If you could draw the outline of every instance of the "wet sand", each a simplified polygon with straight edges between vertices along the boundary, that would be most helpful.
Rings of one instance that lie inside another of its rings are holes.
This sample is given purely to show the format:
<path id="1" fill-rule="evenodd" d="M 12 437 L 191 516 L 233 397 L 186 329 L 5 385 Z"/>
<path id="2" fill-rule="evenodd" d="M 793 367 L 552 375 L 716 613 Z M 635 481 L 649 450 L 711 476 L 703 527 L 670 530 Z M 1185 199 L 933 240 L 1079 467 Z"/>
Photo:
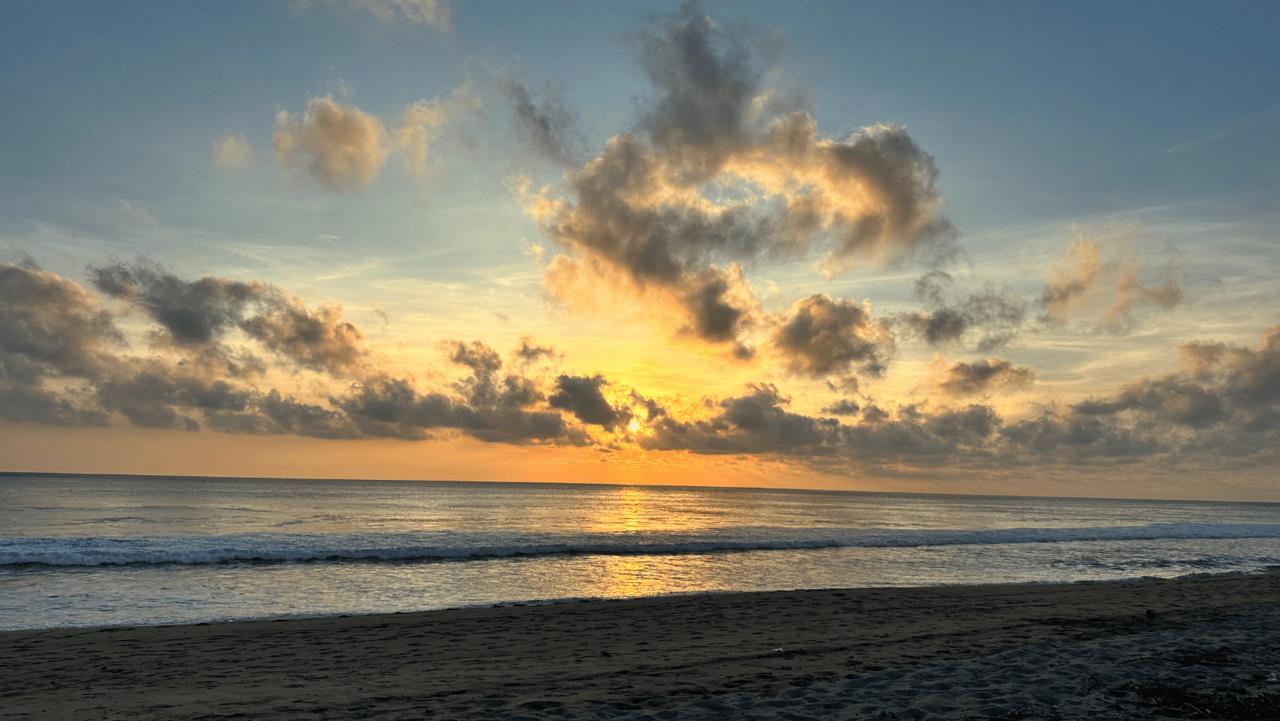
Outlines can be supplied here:
<path id="1" fill-rule="evenodd" d="M 176 626 L 7 632 L 0 634 L 0 718 L 31 719 L 742 719 L 1100 719 L 1175 718 L 1280 719 L 1280 573 L 1114 583 L 835 590 L 734 594 L 455 610 L 407 614 Z"/>

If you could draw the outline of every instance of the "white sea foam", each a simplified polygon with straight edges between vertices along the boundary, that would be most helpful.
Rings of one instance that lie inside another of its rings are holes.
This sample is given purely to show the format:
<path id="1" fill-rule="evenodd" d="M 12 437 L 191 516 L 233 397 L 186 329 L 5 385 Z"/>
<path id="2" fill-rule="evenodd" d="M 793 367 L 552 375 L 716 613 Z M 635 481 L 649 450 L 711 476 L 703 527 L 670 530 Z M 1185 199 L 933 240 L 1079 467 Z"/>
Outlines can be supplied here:
<path id="1" fill-rule="evenodd" d="M 1280 539 L 1280 523 L 1157 523 L 1142 525 L 1055 528 L 1041 527 L 969 530 L 837 529 L 808 529 L 745 527 L 702 533 L 675 532 L 538 534 L 463 532 L 298 534 L 263 533 L 196 536 L 0 538 L 0 568 L 136 565 L 194 565 L 248 563 L 270 564 L 331 562 L 336 563 L 470 561 L 517 557 L 580 555 L 624 556 L 647 555 L 672 555 L 835 548 L 907 548 L 1105 541 L 1109 542 L 1214 539 Z"/>

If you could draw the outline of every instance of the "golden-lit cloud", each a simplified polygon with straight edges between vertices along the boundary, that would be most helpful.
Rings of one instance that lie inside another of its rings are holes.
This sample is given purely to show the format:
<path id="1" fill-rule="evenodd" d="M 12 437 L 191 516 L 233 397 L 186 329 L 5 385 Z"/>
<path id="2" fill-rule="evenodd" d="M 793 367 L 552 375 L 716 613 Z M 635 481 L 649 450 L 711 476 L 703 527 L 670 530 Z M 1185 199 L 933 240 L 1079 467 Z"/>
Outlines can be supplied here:
<path id="1" fill-rule="evenodd" d="M 481 102 L 469 86 L 464 84 L 455 90 L 449 97 L 415 101 L 404 109 L 394 133 L 394 142 L 405 159 L 406 165 L 413 174 L 421 177 L 429 173 L 431 149 L 445 125 L 465 114 L 481 110 Z"/>
<path id="2" fill-rule="evenodd" d="M 939 397 L 930 403 L 883 403 L 836 396 L 820 415 L 802 412 L 775 383 L 753 383 L 739 394 L 656 399 L 604 374 L 560 371 L 561 354 L 525 337 L 506 357 L 482 341 L 446 341 L 428 382 L 395 371 L 363 346 L 363 333 L 334 307 L 311 308 L 278 285 L 213 277 L 185 280 L 155 265 L 115 263 L 92 268 L 94 286 L 149 321 L 150 351 L 131 351 L 107 306 L 77 283 L 30 265 L 0 264 L 0 416 L 11 422 L 87 426 L 130 424 L 137 427 L 261 435 L 297 435 L 329 439 L 386 438 L 441 441 L 462 436 L 502 445 L 586 448 L 628 459 L 644 452 L 779 459 L 823 472 L 883 473 L 897 471 L 1005 469 L 1066 463 L 1103 467 L 1132 461 L 1196 469 L 1217 463 L 1260 465 L 1280 460 L 1280 327 L 1268 329 L 1257 347 L 1206 341 L 1183 344 L 1184 370 L 1130 381 L 1114 391 L 1068 404 L 1050 404 L 1028 417 L 1007 418 L 986 402 L 951 402 L 956 399 L 1025 390 L 1034 372 L 997 358 L 937 365 Z M 802 344 L 780 340 L 809 373 L 839 377 L 846 367 L 875 362 L 874 348 L 846 345 L 846 326 L 865 332 L 868 319 L 862 308 L 818 295 L 798 304 L 790 316 L 805 328 Z"/>
<path id="3" fill-rule="evenodd" d="M 934 163 L 901 126 L 875 124 L 839 140 L 821 136 L 811 116 L 775 100 L 780 95 L 764 84 L 763 51 L 747 36 L 715 24 L 689 3 L 673 16 L 657 22 L 641 34 L 641 62 L 655 94 L 644 103 L 636 126 L 612 136 L 597 155 L 569 173 L 563 187 L 518 185 L 516 193 L 547 236 L 563 251 L 546 265 L 546 288 L 569 306 L 618 307 L 637 303 L 664 308 L 660 321 L 677 337 L 716 346 L 741 361 L 756 357 L 757 345 L 768 344 L 794 372 L 814 377 L 838 374 L 846 384 L 855 383 L 853 371 L 881 373 L 893 344 L 889 327 L 871 319 L 869 309 L 842 299 L 808 300 L 788 315 L 765 314 L 748 278 L 748 268 L 768 259 L 799 259 L 820 251 L 822 275 L 829 276 L 859 265 L 884 266 L 912 259 L 934 266 L 957 256 L 953 226 L 942 216 Z M 537 127 L 550 133 L 556 125 L 539 115 Z M 526 91 L 520 95 L 527 115 L 536 116 Z"/>
<path id="4" fill-rule="evenodd" d="M 1035 378 L 1034 372 L 1027 368 L 1019 367 L 1006 360 L 995 358 L 987 358 L 969 362 L 955 362 L 948 365 L 940 356 L 931 368 L 936 374 L 935 384 L 938 390 L 949 396 L 959 397 L 979 395 L 983 396 L 998 392 L 1004 392 L 1022 390 L 1031 386 Z"/>
<path id="5" fill-rule="evenodd" d="M 253 146 L 244 134 L 225 132 L 216 137 L 212 146 L 212 158 L 215 168 L 226 171 L 235 171 L 244 170 L 253 160 Z"/>
<path id="6" fill-rule="evenodd" d="M 1138 303 L 1166 310 L 1179 304 L 1183 299 L 1183 290 L 1175 272 L 1167 269 L 1160 280 L 1148 285 L 1142 277 L 1151 273 L 1133 248 L 1134 230 L 1121 230 L 1089 235 L 1079 232 L 1056 266 L 1052 268 L 1040 300 L 1045 310 L 1043 320 L 1061 325 L 1080 317 L 1106 333 L 1125 334 L 1133 327 L 1132 308 Z"/>
<path id="7" fill-rule="evenodd" d="M 341 190 L 369 185 L 376 179 L 388 155 L 386 130 L 379 119 L 355 106 L 341 103 L 328 95 L 309 99 L 305 111 L 299 115 L 280 110 L 276 116 L 272 142 L 281 167 L 301 169 L 330 190 Z"/>

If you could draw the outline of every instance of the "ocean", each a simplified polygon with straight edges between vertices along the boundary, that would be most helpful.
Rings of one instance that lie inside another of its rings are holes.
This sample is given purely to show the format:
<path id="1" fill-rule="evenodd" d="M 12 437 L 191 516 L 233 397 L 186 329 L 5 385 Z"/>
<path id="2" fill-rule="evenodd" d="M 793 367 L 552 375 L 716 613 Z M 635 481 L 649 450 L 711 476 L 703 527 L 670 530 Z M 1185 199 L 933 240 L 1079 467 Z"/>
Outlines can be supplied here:
<path id="1" fill-rule="evenodd" d="M 81 476 L 0 474 L 0 629 L 205 622 L 220 620 L 413 611 L 466 606 L 701 592 L 1019 582 L 1084 581 L 1260 570 L 1280 564 L 1280 504 L 960 496 L 758 489 L 493 483 Z"/>

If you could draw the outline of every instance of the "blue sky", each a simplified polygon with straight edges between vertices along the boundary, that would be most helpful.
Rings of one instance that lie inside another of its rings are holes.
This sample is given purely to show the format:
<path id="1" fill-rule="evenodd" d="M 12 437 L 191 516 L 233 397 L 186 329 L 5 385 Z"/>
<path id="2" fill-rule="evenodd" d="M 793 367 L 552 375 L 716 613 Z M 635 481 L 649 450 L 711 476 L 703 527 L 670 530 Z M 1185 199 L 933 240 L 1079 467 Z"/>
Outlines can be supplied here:
<path id="1" fill-rule="evenodd" d="M 678 12 L 678 3 L 452 2 L 447 23 L 415 22 L 386 0 L 276 0 L 264 2 L 12 3 L 0 11 L 0 185 L 0 261 L 31 259 L 50 272 L 86 285 L 88 266 L 146 258 L 185 278 L 214 276 L 279 285 L 308 305 L 339 305 L 387 367 L 441 380 L 446 371 L 422 370 L 444 339 L 468 335 L 507 348 L 524 336 L 546 339 L 562 351 L 566 370 L 615 376 L 645 394 L 729 396 L 746 383 L 773 382 L 809 414 L 824 406 L 829 381 L 804 378 L 769 361 L 730 370 L 644 308 L 653 298 L 626 296 L 602 314 L 573 307 L 546 279 L 552 256 L 580 251 L 542 226 L 519 186 L 574 201 L 566 179 L 617 135 L 638 128 L 660 91 L 645 77 L 638 38 Z M 964 258 L 949 268 L 959 291 L 997 286 L 1025 299 L 1028 324 L 999 355 L 1036 372 L 1034 390 L 986 401 L 1010 419 L 1109 392 L 1150 372 L 1176 372 L 1179 345 L 1200 337 L 1252 348 L 1278 318 L 1263 309 L 1279 296 L 1280 54 L 1273 45 L 1280 7 L 1266 2 L 1019 3 L 803 2 L 703 2 L 719 38 L 742 32 L 768 87 L 811 115 L 823 137 L 840 142 L 879 122 L 900 125 L 937 166 L 941 210 L 958 231 Z M 383 123 L 391 152 L 370 182 L 335 191 L 279 157 L 272 144 L 282 110 L 299 119 L 312 99 L 327 97 Z M 913 262 L 858 266 L 834 278 L 814 272 L 813 261 L 763 256 L 746 261 L 743 270 L 764 329 L 811 293 L 868 303 L 886 317 L 920 307 L 915 282 L 928 268 Z M 1175 282 L 1179 298 L 1168 307 L 1136 304 L 1122 331 L 1100 332 L 1097 317 L 1047 323 L 1046 287 L 1073 272 L 1068 248 L 1088 243 L 1108 266 L 1132 264 L 1142 299 Z M 894 370 L 862 382 L 863 401 L 929 402 L 929 368 L 987 355 L 971 346 L 939 348 L 903 337 L 896 343 Z M 567 134 L 578 153 L 569 165 L 549 162 L 520 137 L 503 83 L 511 80 L 568 108 Z M 419 100 L 441 103 L 450 117 L 432 137 L 427 172 L 415 175 L 393 145 L 399 117 Z M 211 161 L 216 137 L 240 135 L 252 146 L 251 159 L 231 172 Z M 107 302 L 130 333 L 146 334 L 147 317 Z M 630 349 L 620 360 L 601 336 L 612 333 Z"/>

